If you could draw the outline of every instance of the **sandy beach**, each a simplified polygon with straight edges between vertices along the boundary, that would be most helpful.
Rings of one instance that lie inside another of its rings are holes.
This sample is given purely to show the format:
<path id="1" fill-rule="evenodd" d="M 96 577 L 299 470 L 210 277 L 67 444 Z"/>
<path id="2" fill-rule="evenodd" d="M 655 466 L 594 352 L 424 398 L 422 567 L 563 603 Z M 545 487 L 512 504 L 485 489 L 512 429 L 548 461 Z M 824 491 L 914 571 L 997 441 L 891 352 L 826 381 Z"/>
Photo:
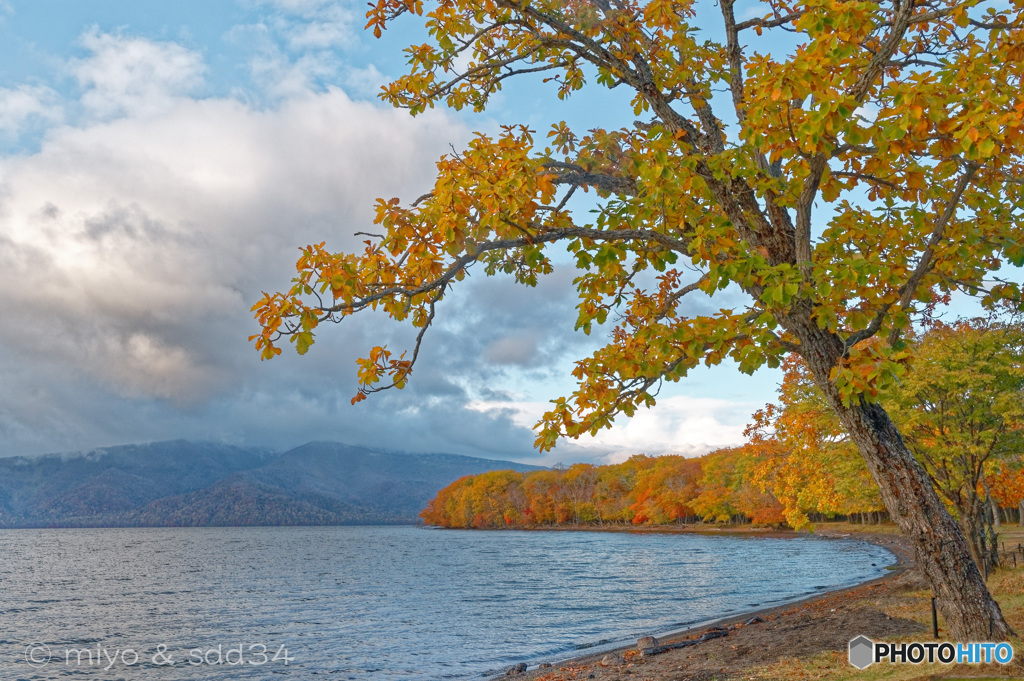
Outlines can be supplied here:
<path id="1" fill-rule="evenodd" d="M 656 643 L 662 647 L 699 639 L 709 639 L 687 646 L 644 655 L 635 645 L 522 672 L 510 671 L 505 677 L 525 681 L 724 681 L 728 679 L 880 679 L 999 678 L 1024 679 L 1024 651 L 1018 638 L 1014 642 L 1016 657 L 1011 665 L 942 666 L 937 664 L 877 666 L 861 672 L 847 663 L 848 641 L 862 634 L 874 640 L 932 641 L 930 610 L 931 592 L 915 565 L 910 544 L 889 525 L 875 529 L 845 525 L 818 529 L 818 536 L 859 538 L 885 547 L 899 559 L 888 575 L 859 585 L 814 596 L 801 601 L 738 616 L 660 638 Z M 1007 579 L 1010 590 L 1024 591 L 1024 565 L 1017 570 L 1005 569 L 993 576 L 990 585 L 995 594 Z M 1003 606 L 1005 614 L 1019 633 L 1024 628 L 1021 613 Z M 796 533 L 752 531 L 753 535 L 792 536 Z M 940 639 L 947 640 L 940 615 Z"/>

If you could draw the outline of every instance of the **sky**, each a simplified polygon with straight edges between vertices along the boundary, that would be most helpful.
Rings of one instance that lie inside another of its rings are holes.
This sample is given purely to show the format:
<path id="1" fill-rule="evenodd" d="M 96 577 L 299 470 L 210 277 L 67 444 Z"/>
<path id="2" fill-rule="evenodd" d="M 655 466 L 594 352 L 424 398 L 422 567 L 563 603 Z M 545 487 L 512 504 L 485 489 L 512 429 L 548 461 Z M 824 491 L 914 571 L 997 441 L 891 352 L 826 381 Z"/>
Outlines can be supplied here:
<path id="1" fill-rule="evenodd" d="M 634 114 L 620 94 L 596 91 L 559 102 L 551 88 L 532 81 L 508 86 L 484 115 L 435 110 L 414 118 L 375 99 L 380 86 L 403 72 L 402 48 L 418 37 L 415 21 L 400 21 L 379 41 L 363 31 L 365 3 L 297 0 L 149 3 L 120 0 L 0 0 L 0 322 L 0 456 L 24 455 L 181 438 L 285 449 L 318 439 L 410 451 L 446 452 L 543 464 L 619 461 L 634 453 L 695 455 L 740 442 L 751 413 L 774 398 L 779 376 L 768 368 L 746 377 L 732 365 L 700 370 L 663 390 L 657 406 L 597 436 L 562 445 L 542 456 L 533 450 L 531 429 L 552 398 L 572 393 L 571 362 L 598 347 L 603 337 L 574 332 L 573 270 L 559 266 L 533 290 L 499 278 L 471 277 L 441 308 L 407 389 L 382 393 L 354 406 L 356 358 L 382 339 L 395 348 L 409 347 L 411 330 L 382 317 L 363 315 L 322 331 L 310 353 L 262 362 L 246 338 L 258 329 L 249 309 L 262 293 L 287 288 L 301 246 L 324 241 L 335 251 L 356 248 L 371 223 L 375 197 L 413 199 L 430 188 L 436 159 L 466 144 L 474 131 L 496 131 L 501 124 L 526 123 L 541 130 L 562 119 L 582 128 L 628 125 Z"/>

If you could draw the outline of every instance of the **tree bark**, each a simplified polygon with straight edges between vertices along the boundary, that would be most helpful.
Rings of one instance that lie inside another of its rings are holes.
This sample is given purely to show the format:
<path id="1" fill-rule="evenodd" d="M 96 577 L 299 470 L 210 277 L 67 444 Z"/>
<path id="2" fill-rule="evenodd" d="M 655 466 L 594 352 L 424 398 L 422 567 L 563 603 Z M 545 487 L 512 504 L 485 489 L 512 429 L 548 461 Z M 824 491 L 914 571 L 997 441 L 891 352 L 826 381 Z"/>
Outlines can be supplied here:
<path id="1" fill-rule="evenodd" d="M 977 564 L 980 570 L 984 571 L 983 525 L 973 509 L 960 512 L 959 525 L 967 541 L 967 544 L 973 558 Z"/>
<path id="2" fill-rule="evenodd" d="M 1024 498 L 1018 503 L 1018 525 L 1024 528 Z"/>
<path id="3" fill-rule="evenodd" d="M 984 506 L 974 487 L 967 486 L 967 501 L 963 510 L 957 509 L 961 519 L 960 525 L 968 541 L 969 547 L 975 560 L 983 574 L 987 574 L 987 558 L 986 539 L 987 517 Z"/>
<path id="4" fill-rule="evenodd" d="M 925 471 L 906 446 L 901 435 L 885 410 L 879 404 L 862 401 L 851 406 L 844 405 L 838 389 L 830 379 L 830 372 L 840 361 L 843 351 L 842 343 L 835 335 L 821 330 L 808 317 L 805 322 L 793 325 L 801 344 L 801 354 L 828 403 L 834 409 L 865 461 L 879 488 L 889 515 L 913 544 L 917 561 L 930 583 L 953 639 L 957 641 L 1002 641 L 1014 634 L 988 590 L 961 530 L 939 499 Z"/>
<path id="5" fill-rule="evenodd" d="M 991 494 L 986 483 L 985 489 L 987 500 L 990 506 L 993 517 L 993 522 L 995 527 L 1001 527 L 1001 519 L 999 511 L 999 507 Z"/>

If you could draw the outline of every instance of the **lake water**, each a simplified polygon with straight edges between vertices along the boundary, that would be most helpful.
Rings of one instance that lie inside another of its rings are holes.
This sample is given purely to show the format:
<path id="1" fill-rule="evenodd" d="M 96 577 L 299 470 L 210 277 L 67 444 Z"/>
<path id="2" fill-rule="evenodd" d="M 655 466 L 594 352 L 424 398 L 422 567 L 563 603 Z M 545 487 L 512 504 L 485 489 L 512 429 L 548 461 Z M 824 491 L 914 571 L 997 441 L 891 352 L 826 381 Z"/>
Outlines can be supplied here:
<path id="1" fill-rule="evenodd" d="M 478 679 L 517 663 L 560 660 L 590 648 L 629 643 L 641 635 L 661 633 L 878 577 L 896 560 L 887 550 L 863 542 L 802 537 L 793 539 L 592 532 L 447 531 L 408 527 L 0 530 L 0 678 L 34 680 L 78 679 L 148 681 L 252 679 Z"/>

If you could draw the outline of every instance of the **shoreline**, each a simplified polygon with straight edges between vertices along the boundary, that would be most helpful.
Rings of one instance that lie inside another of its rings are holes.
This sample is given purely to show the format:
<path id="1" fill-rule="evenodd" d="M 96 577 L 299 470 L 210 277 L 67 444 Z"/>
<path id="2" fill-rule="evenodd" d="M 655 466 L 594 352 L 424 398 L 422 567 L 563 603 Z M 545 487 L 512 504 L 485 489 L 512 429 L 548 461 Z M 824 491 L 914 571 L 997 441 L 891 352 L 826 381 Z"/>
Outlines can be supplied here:
<path id="1" fill-rule="evenodd" d="M 642 679 L 670 678 L 649 667 L 672 667 L 673 679 L 704 679 L 703 669 L 695 669 L 696 676 L 679 676 L 681 669 L 677 659 L 682 653 L 691 658 L 696 653 L 719 647 L 742 632 L 744 639 L 764 637 L 751 634 L 769 634 L 783 618 L 814 606 L 841 600 L 853 600 L 867 590 L 891 587 L 902 578 L 907 579 L 916 567 L 908 540 L 898 534 L 869 531 L 840 532 L 838 528 L 819 528 L 811 535 L 831 539 L 852 539 L 868 542 L 885 549 L 896 557 L 895 564 L 888 567 L 889 573 L 864 582 L 802 597 L 772 606 L 721 617 L 663 634 L 657 639 L 659 646 L 671 645 L 696 638 L 711 631 L 724 629 L 729 632 L 695 646 L 669 650 L 652 657 L 641 656 L 636 645 L 610 645 L 597 651 L 546 660 L 547 666 L 530 665 L 525 671 L 513 672 L 515 667 L 491 677 L 492 681 L 509 678 L 526 681 L 554 681 L 564 679 L 617 679 L 623 674 L 643 674 L 641 670 L 653 672 L 654 676 L 643 675 Z M 809 535 L 805 532 L 756 528 L 702 528 L 659 526 L 639 528 L 625 526 L 599 527 L 581 528 L 508 528 L 529 531 L 580 531 L 650 533 L 794 538 Z M 619 660 L 606 665 L 601 662 L 611 655 Z M 734 671 L 722 668 L 726 678 Z M 851 632 L 850 638 L 865 632 Z M 739 646 L 729 644 L 734 651 Z"/>

